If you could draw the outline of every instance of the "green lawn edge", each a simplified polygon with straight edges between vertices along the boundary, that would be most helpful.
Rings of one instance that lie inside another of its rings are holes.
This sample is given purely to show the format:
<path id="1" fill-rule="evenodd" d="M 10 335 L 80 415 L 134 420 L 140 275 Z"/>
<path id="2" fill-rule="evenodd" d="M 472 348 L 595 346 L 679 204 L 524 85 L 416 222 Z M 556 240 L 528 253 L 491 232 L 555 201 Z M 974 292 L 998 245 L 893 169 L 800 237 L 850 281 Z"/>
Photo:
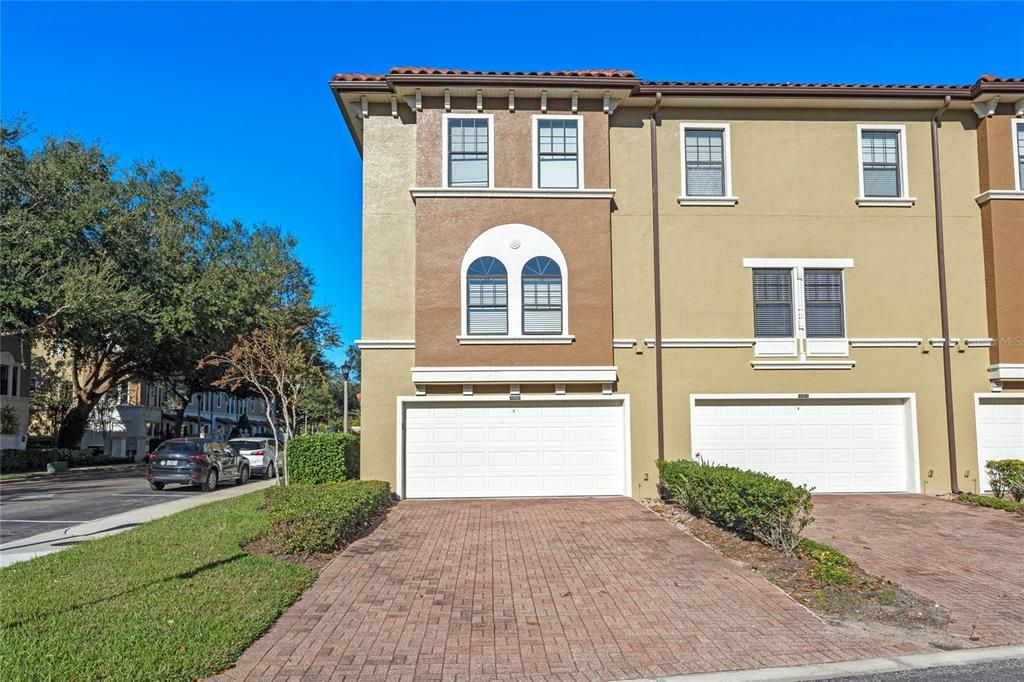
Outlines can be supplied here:
<path id="1" fill-rule="evenodd" d="M 0 680 L 91 680 L 162 681 L 202 679 L 226 668 L 282 614 L 316 578 L 313 572 L 302 566 L 245 552 L 242 545 L 270 530 L 268 515 L 262 510 L 263 490 L 198 507 L 141 525 L 122 534 L 90 541 L 66 550 L 0 569 Z"/>

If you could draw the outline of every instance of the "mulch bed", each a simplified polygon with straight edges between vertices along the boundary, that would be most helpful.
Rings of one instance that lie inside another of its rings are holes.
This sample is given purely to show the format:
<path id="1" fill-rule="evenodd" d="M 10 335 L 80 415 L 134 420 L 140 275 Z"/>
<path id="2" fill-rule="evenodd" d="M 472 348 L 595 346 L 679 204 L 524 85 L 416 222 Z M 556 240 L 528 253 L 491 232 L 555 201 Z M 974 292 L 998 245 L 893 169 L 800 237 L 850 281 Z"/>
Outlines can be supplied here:
<path id="1" fill-rule="evenodd" d="M 701 518 L 695 517 L 679 506 L 651 501 L 648 506 L 657 513 L 729 559 L 742 563 L 780 588 L 798 602 L 820 616 L 836 620 L 868 621 L 905 629 L 925 629 L 941 631 L 949 622 L 949 610 L 892 582 L 867 573 L 854 563 L 846 570 L 854 579 L 849 585 L 834 585 L 819 581 L 811 573 L 817 562 L 813 559 L 801 556 L 788 557 L 779 551 L 721 528 Z"/>

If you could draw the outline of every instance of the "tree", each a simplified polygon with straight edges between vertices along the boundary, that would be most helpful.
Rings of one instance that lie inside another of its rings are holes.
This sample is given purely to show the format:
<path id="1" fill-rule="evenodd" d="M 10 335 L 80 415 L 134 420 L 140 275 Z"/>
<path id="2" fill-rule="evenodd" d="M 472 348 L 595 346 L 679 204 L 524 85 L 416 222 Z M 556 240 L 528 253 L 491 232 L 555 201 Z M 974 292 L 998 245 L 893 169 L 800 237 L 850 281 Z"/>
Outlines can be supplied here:
<path id="1" fill-rule="evenodd" d="M 298 424 L 298 409 L 307 390 L 322 378 L 323 369 L 320 353 L 325 336 L 326 323 L 322 312 L 306 304 L 299 304 L 267 313 L 259 326 L 249 334 L 238 338 L 233 347 L 225 354 L 211 354 L 204 363 L 223 368 L 224 375 L 217 383 L 220 388 L 232 391 L 247 389 L 261 396 L 266 406 L 266 417 L 273 424 L 275 415 L 280 423 L 284 442 L 283 454 L 284 484 L 289 484 L 288 461 L 288 444 Z M 279 432 L 275 427 L 273 435 L 276 449 L 280 447 Z"/>
<path id="2" fill-rule="evenodd" d="M 61 420 L 75 405 L 76 401 L 73 384 L 66 377 L 66 364 L 61 358 L 52 356 L 47 359 L 34 360 L 32 366 L 33 382 L 30 413 L 33 433 L 45 435 L 55 442 Z"/>

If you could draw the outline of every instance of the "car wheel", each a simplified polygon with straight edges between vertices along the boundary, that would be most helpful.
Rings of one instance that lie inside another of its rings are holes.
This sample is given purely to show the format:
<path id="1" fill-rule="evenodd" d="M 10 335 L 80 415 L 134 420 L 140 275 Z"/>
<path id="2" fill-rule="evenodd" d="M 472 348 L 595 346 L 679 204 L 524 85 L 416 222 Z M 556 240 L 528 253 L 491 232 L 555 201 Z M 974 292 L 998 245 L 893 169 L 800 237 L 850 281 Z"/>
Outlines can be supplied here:
<path id="1" fill-rule="evenodd" d="M 264 479 L 272 479 L 276 478 L 277 474 L 276 468 L 273 462 L 269 464 L 264 473 Z"/>
<path id="2" fill-rule="evenodd" d="M 208 473 L 200 488 L 204 491 L 209 492 L 213 491 L 216 489 L 218 482 L 218 475 L 216 469 L 211 469 Z"/>
<path id="3" fill-rule="evenodd" d="M 243 466 L 240 470 L 239 476 L 235 480 L 236 485 L 242 485 L 246 483 L 249 479 L 250 474 L 250 470 L 248 466 Z"/>
<path id="4" fill-rule="evenodd" d="M 149 482 L 149 486 L 151 490 L 157 490 L 155 491 L 163 490 L 166 484 L 159 482 Z"/>

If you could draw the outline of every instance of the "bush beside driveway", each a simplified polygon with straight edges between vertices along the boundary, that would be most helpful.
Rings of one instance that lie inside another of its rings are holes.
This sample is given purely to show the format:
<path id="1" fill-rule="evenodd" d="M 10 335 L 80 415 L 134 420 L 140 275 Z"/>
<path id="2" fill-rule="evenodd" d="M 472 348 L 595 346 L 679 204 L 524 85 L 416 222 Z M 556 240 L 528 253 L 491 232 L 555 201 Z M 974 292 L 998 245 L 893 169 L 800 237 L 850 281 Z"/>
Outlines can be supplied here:
<path id="1" fill-rule="evenodd" d="M 963 639 L 964 645 L 987 646 L 1024 643 L 1024 515 L 1008 514 L 1003 511 L 963 505 L 919 495 L 819 495 L 814 498 L 815 523 L 808 527 L 807 535 L 837 547 L 871 573 L 886 577 L 950 609 L 952 620 L 948 632 Z"/>

